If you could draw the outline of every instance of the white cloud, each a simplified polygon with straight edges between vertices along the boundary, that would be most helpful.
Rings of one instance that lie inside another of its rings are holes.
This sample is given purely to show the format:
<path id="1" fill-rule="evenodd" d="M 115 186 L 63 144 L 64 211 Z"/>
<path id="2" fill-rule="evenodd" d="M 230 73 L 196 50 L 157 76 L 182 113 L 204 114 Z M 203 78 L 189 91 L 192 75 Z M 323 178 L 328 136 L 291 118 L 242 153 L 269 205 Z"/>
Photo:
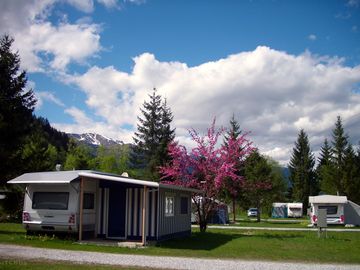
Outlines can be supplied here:
<path id="1" fill-rule="evenodd" d="M 14 48 L 19 51 L 21 59 L 22 67 L 31 72 L 55 70 L 56 71 L 64 71 L 70 62 L 83 63 L 90 57 L 94 57 L 101 49 L 100 40 L 100 34 L 101 29 L 99 25 L 92 23 L 88 23 L 79 21 L 73 24 L 66 21 L 66 18 L 56 25 L 47 20 L 56 1 L 51 0 L 43 1 L 23 1 L 0 1 L 0 33 L 7 33 L 15 38 Z M 90 1 L 69 1 L 74 5 L 77 3 L 82 3 L 84 9 L 90 11 L 84 4 Z"/>
<path id="2" fill-rule="evenodd" d="M 66 0 L 67 3 L 73 6 L 79 10 L 85 12 L 85 13 L 89 13 L 93 12 L 94 8 L 94 5 L 93 0 Z"/>
<path id="3" fill-rule="evenodd" d="M 301 127 L 308 132 L 313 149 L 317 150 L 325 137 L 329 137 L 337 115 L 342 115 L 345 127 L 356 142 L 360 139 L 360 132 L 357 128 L 360 124 L 360 95 L 353 90 L 360 81 L 360 66 L 352 67 L 344 66 L 342 59 L 335 57 L 325 57 L 315 56 L 308 52 L 297 56 L 265 47 L 258 47 L 253 51 L 238 53 L 219 60 L 192 67 L 180 62 L 159 62 L 153 54 L 145 53 L 134 58 L 134 67 L 131 73 L 123 72 L 111 67 L 92 67 L 85 74 L 67 77 L 67 82 L 77 85 L 87 96 L 86 104 L 99 116 L 103 118 L 103 124 L 111 129 L 127 125 L 136 126 L 136 117 L 143 102 L 153 87 L 158 88 L 159 93 L 166 98 L 174 114 L 174 124 L 178 138 L 183 143 L 188 144 L 187 129 L 192 127 L 204 132 L 216 115 L 218 125 L 227 126 L 233 112 L 244 130 L 252 130 L 251 136 L 260 150 L 285 163 L 289 158 L 289 153 Z M 117 139 L 127 140 L 120 137 L 113 137 Z M 131 136 L 126 135 L 131 141 Z"/>
<path id="4" fill-rule="evenodd" d="M 318 38 L 317 37 L 315 34 L 310 34 L 308 37 L 309 40 L 314 41 Z"/>
<path id="5" fill-rule="evenodd" d="M 358 31 L 358 26 L 357 25 L 353 25 L 351 29 L 353 33 L 354 32 L 357 33 Z"/>
<path id="6" fill-rule="evenodd" d="M 65 0 L 67 3 L 73 6 L 79 10 L 86 13 L 90 13 L 94 11 L 94 1 L 92 0 Z M 114 8 L 118 9 L 119 7 L 118 0 L 97 0 L 98 3 L 105 6 L 106 8 L 110 9 Z"/>
<path id="7" fill-rule="evenodd" d="M 97 0 L 97 2 L 103 5 L 107 8 L 119 8 L 118 1 L 116 0 Z"/>
<path id="8" fill-rule="evenodd" d="M 35 92 L 35 96 L 37 100 L 36 107 L 37 110 L 39 110 L 42 106 L 45 100 L 53 103 L 61 107 L 65 107 L 65 105 L 60 99 L 56 97 L 53 93 L 45 91 L 40 91 L 42 92 Z"/>

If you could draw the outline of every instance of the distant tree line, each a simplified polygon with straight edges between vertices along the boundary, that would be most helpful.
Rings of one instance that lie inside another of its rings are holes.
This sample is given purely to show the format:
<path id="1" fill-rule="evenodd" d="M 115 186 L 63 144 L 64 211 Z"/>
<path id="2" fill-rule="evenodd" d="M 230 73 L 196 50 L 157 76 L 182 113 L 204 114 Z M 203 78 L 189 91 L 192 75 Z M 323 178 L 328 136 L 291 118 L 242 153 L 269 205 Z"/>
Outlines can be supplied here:
<path id="1" fill-rule="evenodd" d="M 292 185 L 289 198 L 304 203 L 304 215 L 308 205 L 308 197 L 320 194 L 343 195 L 347 196 L 349 200 L 360 203 L 360 146 L 355 150 L 353 145 L 349 141 L 349 137 L 344 130 L 341 117 L 338 115 L 332 134 L 331 143 L 326 138 L 323 144 L 316 164 L 315 157 L 311 150 L 307 134 L 304 130 L 300 130 L 297 140 L 293 149 L 289 165 L 290 174 L 290 178 Z"/>

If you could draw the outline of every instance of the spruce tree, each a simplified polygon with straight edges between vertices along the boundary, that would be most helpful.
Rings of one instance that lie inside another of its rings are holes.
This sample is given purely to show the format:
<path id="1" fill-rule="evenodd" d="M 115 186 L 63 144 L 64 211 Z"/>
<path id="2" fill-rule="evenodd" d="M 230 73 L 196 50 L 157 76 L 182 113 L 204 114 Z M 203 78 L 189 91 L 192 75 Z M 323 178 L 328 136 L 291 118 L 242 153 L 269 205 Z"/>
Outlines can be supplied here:
<path id="1" fill-rule="evenodd" d="M 243 194 L 242 188 L 239 182 L 235 182 L 230 179 L 228 179 L 221 193 L 221 197 L 222 197 L 227 201 L 232 201 L 233 220 L 234 224 L 236 220 L 236 201 L 239 200 L 243 202 L 248 199 L 246 199 L 242 194 Z M 234 114 L 233 114 L 231 119 L 230 120 L 230 127 L 229 129 L 224 136 L 223 146 L 224 145 L 227 149 L 229 140 L 234 139 L 236 139 L 241 135 L 242 131 L 240 128 L 240 125 L 235 118 Z M 242 161 L 240 160 L 239 159 L 236 165 L 236 174 L 240 176 L 244 176 L 244 165 Z M 239 195 L 235 197 L 228 191 L 230 190 L 234 190 L 234 189 L 238 190 L 237 194 Z"/>
<path id="2" fill-rule="evenodd" d="M 320 150 L 320 157 L 318 158 L 319 164 L 318 162 L 318 167 L 325 165 L 327 165 L 331 162 L 332 158 L 332 152 L 331 148 L 327 139 L 326 140 L 325 138 L 324 143 Z"/>
<path id="3" fill-rule="evenodd" d="M 224 144 L 227 148 L 229 139 L 236 139 L 241 135 L 242 131 L 240 128 L 240 125 L 235 118 L 234 114 L 233 114 L 231 119 L 230 120 L 230 128 L 226 134 L 224 136 Z"/>
<path id="4" fill-rule="evenodd" d="M 157 166 L 163 166 L 169 162 L 170 158 L 168 154 L 168 149 L 167 149 L 170 142 L 174 140 L 175 136 L 175 129 L 171 129 L 171 123 L 173 120 L 173 115 L 170 108 L 168 107 L 166 97 L 163 103 L 162 102 L 161 113 L 161 126 L 159 138 L 159 142 L 160 142 L 158 146 L 155 160 L 157 161 L 156 167 Z"/>
<path id="5" fill-rule="evenodd" d="M 332 154 L 334 167 L 333 170 L 333 177 L 332 181 L 336 190 L 339 195 L 345 195 L 345 182 L 344 184 L 345 162 L 346 150 L 348 147 L 348 136 L 345 134 L 344 129 L 342 124 L 342 120 L 340 116 L 338 116 L 335 125 L 332 136 L 333 138 L 332 145 Z"/>
<path id="6" fill-rule="evenodd" d="M 156 93 L 156 89 L 154 87 L 152 95 L 149 95 L 150 101 L 145 101 L 141 109 L 142 117 L 138 116 L 137 133 L 136 131 L 133 138 L 135 145 L 135 152 L 132 156 L 132 164 L 136 163 L 140 167 L 145 167 L 145 172 L 143 177 L 151 178 L 153 180 L 159 180 L 158 168 L 166 163 L 169 159 L 167 152 L 167 146 L 174 138 L 175 134 L 175 130 L 171 129 L 170 125 L 173 119 L 172 113 L 170 109 L 167 105 L 166 100 L 163 103 L 161 96 Z"/>
<path id="7" fill-rule="evenodd" d="M 357 203 L 360 203 L 360 176 L 358 168 L 359 168 L 359 165 L 357 164 L 358 160 L 357 156 L 351 144 L 348 144 L 347 148 L 345 149 L 344 162 L 344 169 L 342 174 L 343 178 L 344 189 L 344 193 L 348 198 L 350 200 Z"/>
<path id="8" fill-rule="evenodd" d="M 302 128 L 298 134 L 298 138 L 295 144 L 289 165 L 290 175 L 290 180 L 292 181 L 293 189 L 293 199 L 303 203 L 303 213 L 306 214 L 308 203 L 308 197 L 312 195 L 316 195 L 317 189 L 315 180 L 314 169 L 315 160 L 314 156 L 311 151 L 308 136 Z"/>
<path id="9" fill-rule="evenodd" d="M 318 159 L 318 165 L 316 169 L 316 175 L 318 180 L 317 181 L 321 190 L 322 191 L 328 194 L 332 194 L 335 192 L 334 189 L 334 185 L 332 182 L 333 177 L 332 176 L 333 171 L 332 154 L 332 150 L 327 139 L 325 139 L 323 145 L 320 150 L 320 155 Z"/>
<path id="10" fill-rule="evenodd" d="M 14 40 L 6 34 L 0 40 L 0 178 L 2 182 L 21 173 L 20 153 L 20 149 L 24 141 L 26 135 L 29 131 L 32 118 L 32 114 L 36 101 L 32 90 L 27 90 L 26 87 L 27 80 L 25 71 L 20 71 L 20 59 L 18 53 L 12 51 L 11 47 Z"/>
<path id="11" fill-rule="evenodd" d="M 356 170 L 354 182 L 354 187 L 352 190 L 351 200 L 357 203 L 358 204 L 360 204 L 360 141 L 359 143 L 355 157 L 355 166 Z"/>

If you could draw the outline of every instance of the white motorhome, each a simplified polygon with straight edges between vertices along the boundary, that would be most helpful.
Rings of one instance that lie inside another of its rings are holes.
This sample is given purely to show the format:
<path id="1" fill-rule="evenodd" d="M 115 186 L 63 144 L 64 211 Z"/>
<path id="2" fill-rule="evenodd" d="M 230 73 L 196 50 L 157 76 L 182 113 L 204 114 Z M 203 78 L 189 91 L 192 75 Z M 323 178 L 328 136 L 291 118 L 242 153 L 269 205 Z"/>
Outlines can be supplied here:
<path id="1" fill-rule="evenodd" d="M 303 204 L 301 203 L 287 203 L 287 211 L 288 217 L 298 218 L 302 217 L 303 208 Z"/>
<path id="2" fill-rule="evenodd" d="M 317 223 L 318 209 L 327 209 L 327 224 L 345 224 L 344 208 L 348 201 L 346 196 L 323 195 L 317 196 L 309 196 L 309 202 L 311 206 L 310 209 L 310 217 L 312 225 L 316 225 Z"/>

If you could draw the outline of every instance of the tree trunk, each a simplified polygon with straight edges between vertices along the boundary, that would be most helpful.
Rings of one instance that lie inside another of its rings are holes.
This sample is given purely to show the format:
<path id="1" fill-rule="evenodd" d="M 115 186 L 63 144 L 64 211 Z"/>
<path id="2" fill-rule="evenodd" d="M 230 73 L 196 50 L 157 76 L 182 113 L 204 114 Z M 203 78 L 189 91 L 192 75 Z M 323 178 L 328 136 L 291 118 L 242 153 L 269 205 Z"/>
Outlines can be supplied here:
<path id="1" fill-rule="evenodd" d="M 235 225 L 236 219 L 236 212 L 235 207 L 236 209 L 236 202 L 234 198 L 233 201 L 233 222 Z"/>
<path id="2" fill-rule="evenodd" d="M 202 233 L 206 231 L 207 227 L 207 222 L 202 220 L 199 222 L 200 228 L 200 232 L 202 232 Z"/>
<path id="3" fill-rule="evenodd" d="M 260 222 L 261 221 L 260 212 L 260 203 L 258 200 L 257 205 L 257 222 Z"/>

